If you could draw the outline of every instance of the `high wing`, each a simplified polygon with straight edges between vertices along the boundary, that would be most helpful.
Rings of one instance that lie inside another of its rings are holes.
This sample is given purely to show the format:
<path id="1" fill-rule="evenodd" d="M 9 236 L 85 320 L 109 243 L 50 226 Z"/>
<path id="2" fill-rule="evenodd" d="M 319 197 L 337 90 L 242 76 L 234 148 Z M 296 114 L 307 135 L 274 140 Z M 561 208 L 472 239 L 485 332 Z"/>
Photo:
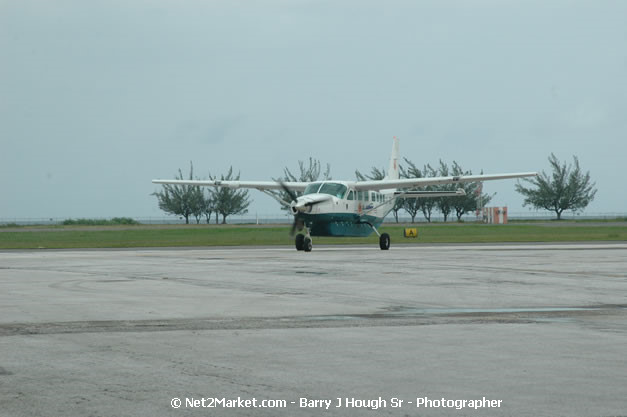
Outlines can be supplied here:
<path id="1" fill-rule="evenodd" d="M 450 184 L 466 182 L 477 182 L 504 179 L 519 178 L 537 176 L 537 172 L 528 172 L 524 173 L 501 174 L 485 175 L 456 176 L 442 177 L 436 177 L 414 178 L 404 179 L 378 180 L 362 181 L 354 183 L 355 190 L 377 190 L 404 188 L 415 188 L 433 185 Z"/>
<path id="2" fill-rule="evenodd" d="M 261 191 L 268 190 L 281 190 L 284 188 L 280 183 L 273 181 L 237 181 L 215 180 L 163 180 L 157 179 L 152 181 L 152 183 L 159 184 L 187 185 L 202 186 L 224 187 L 234 189 L 243 188 L 256 189 Z M 304 191 L 309 182 L 285 182 L 281 183 L 290 190 L 299 191 Z"/>

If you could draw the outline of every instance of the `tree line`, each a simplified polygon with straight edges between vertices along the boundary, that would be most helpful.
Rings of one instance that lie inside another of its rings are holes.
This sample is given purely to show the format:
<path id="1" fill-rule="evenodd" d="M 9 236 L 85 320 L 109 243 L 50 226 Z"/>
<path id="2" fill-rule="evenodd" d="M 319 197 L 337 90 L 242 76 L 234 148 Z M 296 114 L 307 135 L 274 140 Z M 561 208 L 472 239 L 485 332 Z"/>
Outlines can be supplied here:
<path id="1" fill-rule="evenodd" d="M 515 189 L 525 197 L 523 205 L 555 212 L 559 221 L 564 210 L 581 211 L 594 199 L 596 193 L 595 184 L 591 182 L 590 172 L 582 172 L 577 158 L 573 156 L 573 164 L 561 163 L 552 153 L 548 159 L 552 170 L 550 175 L 543 171 L 536 177 L 531 179 L 523 179 L 530 187 L 517 183 Z M 194 218 L 198 224 L 204 218 L 208 224 L 214 214 L 216 225 L 221 215 L 223 225 L 229 215 L 247 214 L 251 201 L 248 190 L 240 190 L 223 187 L 218 188 L 183 185 L 164 184 L 162 190 L 153 193 L 157 198 L 160 209 L 168 213 L 181 216 L 189 223 L 189 218 Z M 440 212 L 445 222 L 453 215 L 461 222 L 462 217 L 488 204 L 494 196 L 483 192 L 482 182 L 466 183 L 435 185 L 419 188 L 424 191 L 455 191 L 460 188 L 466 193 L 462 196 L 429 198 L 397 198 L 392 212 L 397 223 L 401 209 L 408 213 L 413 223 L 420 213 L 430 223 L 435 212 Z M 425 178 L 443 176 L 461 176 L 472 175 L 472 171 L 463 169 L 461 165 L 455 161 L 450 166 L 441 159 L 435 167 L 427 163 L 421 168 L 405 157 L 404 164 L 399 165 L 401 178 Z M 320 161 L 310 157 L 308 163 L 299 160 L 299 172 L 295 174 L 285 167 L 282 176 L 272 179 L 276 181 L 293 182 L 312 182 L 320 180 L 331 180 L 330 165 L 323 170 Z M 363 174 L 358 170 L 354 171 L 357 181 L 380 180 L 385 177 L 385 171 L 373 166 L 369 174 Z M 284 191 L 270 192 L 275 198 L 289 203 L 292 197 Z M 220 180 L 239 180 L 240 174 L 235 175 L 232 166 L 226 175 L 220 175 Z M 190 161 L 189 180 L 194 179 L 193 165 Z M 176 179 L 183 180 L 183 172 L 179 169 Z M 209 175 L 209 180 L 219 179 Z M 302 193 L 294 192 L 297 197 Z"/>
<path id="2" fill-rule="evenodd" d="M 403 209 L 411 218 L 413 224 L 417 215 L 421 213 L 427 222 L 431 222 L 434 213 L 440 211 L 445 222 L 454 214 L 459 222 L 464 215 L 476 210 L 481 205 L 489 203 L 493 196 L 483 193 L 482 183 L 466 183 L 435 185 L 420 187 L 421 191 L 444 191 L 453 192 L 460 188 L 464 190 L 465 195 L 452 197 L 422 198 L 397 198 L 392 212 L 396 221 L 399 222 L 399 212 Z M 436 168 L 429 164 L 425 164 L 422 168 L 417 167 L 411 160 L 404 158 L 405 164 L 399 164 L 400 178 L 423 178 L 445 176 L 457 176 L 472 175 L 472 171 L 463 169 L 455 160 L 451 166 L 441 160 Z M 355 174 L 358 181 L 383 179 L 386 175 L 384 170 L 373 167 L 370 174 L 364 175 L 356 169 Z M 404 191 L 410 191 L 414 189 L 405 189 Z"/>
<path id="3" fill-rule="evenodd" d="M 152 193 L 157 197 L 159 208 L 167 213 L 183 217 L 188 225 L 190 218 L 194 218 L 197 224 L 204 218 L 207 224 L 211 221 L 212 215 L 215 215 L 215 224 L 219 223 L 219 216 L 222 216 L 222 223 L 225 224 L 228 215 L 243 214 L 248 213 L 248 208 L 251 203 L 247 190 L 237 190 L 224 187 L 215 188 L 211 187 L 203 187 L 191 185 L 163 184 L 162 190 Z M 228 173 L 220 176 L 219 180 L 239 180 L 240 174 L 235 175 L 231 166 Z M 189 181 L 194 179 L 193 165 L 190 161 Z M 180 168 L 174 179 L 180 180 L 184 179 Z M 219 178 L 209 175 L 209 180 L 214 180 Z"/>

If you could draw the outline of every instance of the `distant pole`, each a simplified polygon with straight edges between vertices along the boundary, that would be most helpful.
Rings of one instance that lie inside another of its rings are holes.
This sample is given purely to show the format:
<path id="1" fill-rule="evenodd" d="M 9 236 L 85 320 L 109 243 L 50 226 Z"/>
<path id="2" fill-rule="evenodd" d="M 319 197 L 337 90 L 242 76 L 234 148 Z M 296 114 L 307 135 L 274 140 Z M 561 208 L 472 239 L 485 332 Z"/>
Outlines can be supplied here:
<path id="1" fill-rule="evenodd" d="M 479 189 L 479 200 L 481 211 L 482 214 L 483 205 L 482 196 L 483 193 L 482 192 L 483 183 L 481 181 Z"/>

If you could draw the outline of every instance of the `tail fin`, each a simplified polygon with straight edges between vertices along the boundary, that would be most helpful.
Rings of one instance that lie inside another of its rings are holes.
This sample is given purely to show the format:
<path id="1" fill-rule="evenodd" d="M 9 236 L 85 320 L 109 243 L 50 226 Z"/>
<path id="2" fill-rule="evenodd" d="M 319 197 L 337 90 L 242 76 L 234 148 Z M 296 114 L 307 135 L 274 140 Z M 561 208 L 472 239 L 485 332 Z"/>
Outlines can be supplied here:
<path id="1" fill-rule="evenodd" d="M 388 171 L 385 179 L 392 180 L 399 179 L 399 141 L 397 137 L 393 137 L 393 142 L 392 153 L 390 159 Z"/>

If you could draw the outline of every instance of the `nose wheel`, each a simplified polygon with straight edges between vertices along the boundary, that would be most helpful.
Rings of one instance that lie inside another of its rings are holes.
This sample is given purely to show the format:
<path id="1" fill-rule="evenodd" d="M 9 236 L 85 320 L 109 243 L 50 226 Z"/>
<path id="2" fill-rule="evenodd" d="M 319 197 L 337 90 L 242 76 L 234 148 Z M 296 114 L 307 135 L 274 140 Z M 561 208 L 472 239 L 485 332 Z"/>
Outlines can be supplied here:
<path id="1" fill-rule="evenodd" d="M 295 246 L 298 251 L 300 251 L 311 252 L 313 247 L 311 237 L 308 235 L 298 234 L 295 238 Z"/>
<path id="2" fill-rule="evenodd" d="M 305 236 L 301 234 L 297 234 L 295 238 L 295 246 L 298 252 L 304 250 L 304 240 Z"/>

